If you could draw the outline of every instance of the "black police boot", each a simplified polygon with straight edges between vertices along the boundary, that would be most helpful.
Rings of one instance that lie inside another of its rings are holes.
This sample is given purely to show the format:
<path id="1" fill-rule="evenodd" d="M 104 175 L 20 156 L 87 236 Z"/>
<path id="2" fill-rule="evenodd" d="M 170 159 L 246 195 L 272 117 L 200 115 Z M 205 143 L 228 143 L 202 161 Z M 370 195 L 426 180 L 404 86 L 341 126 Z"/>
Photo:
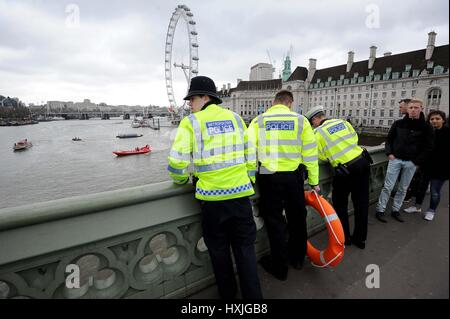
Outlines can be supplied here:
<path id="1" fill-rule="evenodd" d="M 392 211 L 391 214 L 391 216 L 399 222 L 403 223 L 404 221 L 400 215 L 401 214 L 397 211 Z"/>
<path id="2" fill-rule="evenodd" d="M 355 246 L 361 249 L 365 249 L 365 241 L 363 241 L 359 240 L 352 236 L 351 239 L 351 243 Z"/>
<path id="3" fill-rule="evenodd" d="M 302 269 L 304 264 L 304 260 L 298 261 L 300 260 L 295 260 L 291 259 L 290 261 L 290 265 L 295 269 L 297 270 L 301 270 Z"/>
<path id="4" fill-rule="evenodd" d="M 353 245 L 361 249 L 365 249 L 365 242 L 361 241 L 353 241 Z"/>
<path id="5" fill-rule="evenodd" d="M 282 268 L 285 268 L 283 269 L 276 269 L 273 265 L 271 258 L 269 255 L 262 257 L 259 262 L 263 268 L 263 269 L 269 273 L 277 279 L 281 281 L 286 281 L 287 279 L 287 275 L 288 271 L 287 266 Z"/>
<path id="6" fill-rule="evenodd" d="M 350 236 L 349 238 L 345 238 L 345 246 L 351 246 L 352 244 L 352 240 Z"/>
<path id="7" fill-rule="evenodd" d="M 384 214 L 385 216 L 384 212 L 376 212 L 376 217 L 379 221 L 383 223 L 387 223 L 387 222 L 384 218 Z"/>

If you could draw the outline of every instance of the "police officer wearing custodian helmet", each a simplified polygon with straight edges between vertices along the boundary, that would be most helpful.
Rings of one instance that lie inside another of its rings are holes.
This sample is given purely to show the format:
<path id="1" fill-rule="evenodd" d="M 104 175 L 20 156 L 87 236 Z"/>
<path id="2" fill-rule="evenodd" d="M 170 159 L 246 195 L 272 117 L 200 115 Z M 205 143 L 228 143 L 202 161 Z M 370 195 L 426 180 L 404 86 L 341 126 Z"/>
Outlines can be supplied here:
<path id="1" fill-rule="evenodd" d="M 184 99 L 189 101 L 192 113 L 181 121 L 169 156 L 169 173 L 176 184 L 186 184 L 190 178 L 187 169 L 192 159 L 194 166 L 196 182 L 195 189 L 195 197 L 201 201 L 202 223 L 203 237 L 210 255 L 219 293 L 222 299 L 235 299 L 237 289 L 230 249 L 232 249 L 238 272 L 242 297 L 246 299 L 261 299 L 262 295 L 258 276 L 254 243 L 256 239 L 256 227 L 249 198 L 254 192 L 252 185 L 255 181 L 256 163 L 256 155 L 248 146 L 247 128 L 241 117 L 235 113 L 219 106 L 222 102 L 217 93 L 215 84 L 212 79 L 204 76 L 197 76 L 192 79 L 188 93 Z"/>

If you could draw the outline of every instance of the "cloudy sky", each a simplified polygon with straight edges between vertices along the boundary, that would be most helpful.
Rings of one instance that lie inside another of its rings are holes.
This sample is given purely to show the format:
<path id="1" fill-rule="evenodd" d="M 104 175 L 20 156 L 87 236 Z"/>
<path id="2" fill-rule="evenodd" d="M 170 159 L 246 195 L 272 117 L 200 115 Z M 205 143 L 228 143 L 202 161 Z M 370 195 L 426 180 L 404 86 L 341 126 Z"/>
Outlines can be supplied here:
<path id="1" fill-rule="evenodd" d="M 425 48 L 429 31 L 434 30 L 438 33 L 436 45 L 449 44 L 448 0 L 433 0 L 425 2 L 417 0 L 340 0 L 305 1 L 301 0 L 187 0 L 183 1 L 163 0 L 57 0 L 0 0 L 0 95 L 16 96 L 26 103 L 39 103 L 50 100 L 79 101 L 88 98 L 95 103 L 139 105 L 167 105 L 164 72 L 164 52 L 167 27 L 171 16 L 177 4 L 185 4 L 192 10 L 198 34 L 199 50 L 199 73 L 214 78 L 218 87 L 230 82 L 235 87 L 237 77 L 248 81 L 250 66 L 260 62 L 269 62 L 268 49 L 278 72 L 284 55 L 292 49 L 292 72 L 298 65 L 307 67 L 309 58 L 316 58 L 318 69 L 346 63 L 347 51 L 355 51 L 355 61 L 368 59 L 370 45 L 378 46 L 377 57 L 388 51 L 398 53 Z M 186 25 L 179 23 L 175 34 L 174 59 L 179 63 L 188 61 L 187 36 Z M 177 99 L 181 98 L 187 86 L 181 70 L 177 69 L 174 73 Z"/>

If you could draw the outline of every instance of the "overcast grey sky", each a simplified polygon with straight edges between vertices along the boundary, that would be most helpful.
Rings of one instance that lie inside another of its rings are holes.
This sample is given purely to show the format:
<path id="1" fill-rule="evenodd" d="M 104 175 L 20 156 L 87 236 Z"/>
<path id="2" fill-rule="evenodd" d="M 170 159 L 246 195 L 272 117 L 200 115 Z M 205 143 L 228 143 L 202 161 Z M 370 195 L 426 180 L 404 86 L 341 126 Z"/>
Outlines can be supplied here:
<path id="1" fill-rule="evenodd" d="M 198 34 L 199 50 L 199 74 L 212 77 L 218 87 L 230 82 L 235 87 L 237 77 L 248 81 L 250 66 L 260 62 L 270 62 L 266 50 L 269 50 L 278 72 L 284 55 L 293 47 L 292 71 L 298 66 L 308 66 L 308 58 L 317 58 L 317 69 L 346 63 L 347 51 L 355 51 L 355 61 L 368 59 L 370 45 L 378 46 L 377 57 L 388 51 L 398 53 L 425 48 L 429 31 L 434 30 L 438 33 L 436 45 L 449 44 L 448 0 L 421 1 L 417 0 L 340 0 L 305 1 L 301 0 L 187 0 L 183 1 L 163 0 L 144 1 L 100 0 L 0 0 L 0 95 L 16 96 L 26 103 L 38 103 L 49 100 L 78 101 L 88 98 L 95 103 L 139 105 L 167 105 L 164 72 L 164 51 L 167 28 L 171 16 L 177 4 L 185 4 L 192 10 Z M 176 31 L 174 57 L 179 62 L 188 62 L 187 35 L 185 24 L 179 23 Z M 174 77 L 177 98 L 182 97 L 187 85 L 181 70 L 176 70 Z M 76 22 L 72 3 L 79 9 L 79 26 Z"/>

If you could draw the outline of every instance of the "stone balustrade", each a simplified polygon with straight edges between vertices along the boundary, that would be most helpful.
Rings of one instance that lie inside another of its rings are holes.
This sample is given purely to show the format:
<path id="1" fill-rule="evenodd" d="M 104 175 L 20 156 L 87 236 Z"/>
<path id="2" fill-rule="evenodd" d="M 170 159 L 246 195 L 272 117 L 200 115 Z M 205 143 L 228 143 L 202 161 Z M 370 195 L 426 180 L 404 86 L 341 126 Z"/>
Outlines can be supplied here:
<path id="1" fill-rule="evenodd" d="M 0 209 L 0 298 L 150 298 L 183 298 L 214 283 L 214 277 L 207 250 L 202 237 L 199 204 L 194 198 L 193 187 L 189 185 L 177 186 L 170 182 L 154 184 L 10 208 Z M 384 180 L 387 161 L 383 147 L 370 148 L 374 163 L 371 168 L 370 201 L 376 201 Z M 268 242 L 262 218 L 258 216 L 258 194 L 252 197 L 257 230 L 256 250 L 258 257 L 268 251 Z M 330 201 L 332 171 L 326 163 L 320 163 L 320 185 L 324 196 Z M 308 231 L 311 235 L 325 228 L 324 224 L 318 213 L 308 211 Z"/>

